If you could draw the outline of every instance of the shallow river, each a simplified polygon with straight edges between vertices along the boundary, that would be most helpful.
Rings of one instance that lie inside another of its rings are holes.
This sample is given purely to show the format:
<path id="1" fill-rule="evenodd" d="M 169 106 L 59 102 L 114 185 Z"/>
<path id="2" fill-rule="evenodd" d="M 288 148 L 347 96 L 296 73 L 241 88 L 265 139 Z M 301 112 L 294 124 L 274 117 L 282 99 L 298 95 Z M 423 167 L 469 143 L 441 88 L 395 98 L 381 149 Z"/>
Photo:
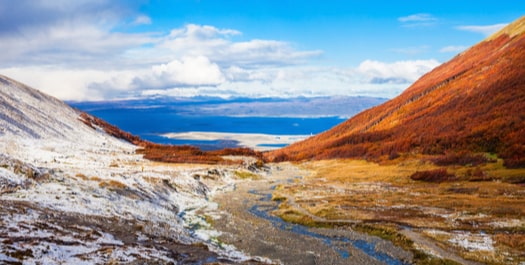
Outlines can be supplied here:
<path id="1" fill-rule="evenodd" d="M 411 259 L 411 254 L 395 246 L 391 242 L 343 228 L 332 229 L 322 228 L 310 228 L 305 226 L 287 223 L 270 213 L 278 208 L 278 202 L 272 201 L 271 196 L 274 187 L 279 184 L 302 179 L 298 177 L 306 173 L 291 165 L 280 165 L 279 168 L 272 168 L 272 172 L 262 179 L 247 181 L 237 184 L 235 190 L 217 194 L 213 199 L 218 202 L 222 211 L 220 219 L 214 221 L 215 228 L 223 233 L 219 240 L 234 245 L 239 249 L 254 256 L 266 257 L 285 264 L 408 264 Z"/>

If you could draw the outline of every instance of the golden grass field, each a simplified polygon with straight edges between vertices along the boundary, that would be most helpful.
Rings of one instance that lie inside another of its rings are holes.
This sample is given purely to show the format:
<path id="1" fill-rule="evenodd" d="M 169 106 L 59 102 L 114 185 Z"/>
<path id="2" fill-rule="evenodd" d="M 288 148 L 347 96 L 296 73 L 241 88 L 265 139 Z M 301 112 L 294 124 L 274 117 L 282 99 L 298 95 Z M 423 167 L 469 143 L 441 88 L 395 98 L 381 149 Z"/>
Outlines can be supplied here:
<path id="1" fill-rule="evenodd" d="M 445 251 L 451 251 L 466 259 L 491 264 L 519 264 L 525 260 L 525 186 L 510 183 L 525 177 L 525 169 L 505 169 L 501 160 L 477 166 L 457 166 L 437 167 L 420 156 L 415 158 L 402 158 L 382 164 L 358 160 L 333 160 L 306 162 L 297 165 L 308 170 L 312 174 L 297 179 L 294 183 L 278 186 L 273 195 L 275 200 L 283 200 L 276 214 L 288 221 L 312 225 L 346 225 L 396 241 L 408 248 L 425 252 L 425 247 L 419 247 L 403 236 L 403 230 L 409 230 L 430 240 Z M 438 183 L 415 181 L 410 178 L 412 173 L 446 167 L 447 172 L 455 175 L 457 180 Z M 430 249 L 427 254 L 433 254 Z"/>

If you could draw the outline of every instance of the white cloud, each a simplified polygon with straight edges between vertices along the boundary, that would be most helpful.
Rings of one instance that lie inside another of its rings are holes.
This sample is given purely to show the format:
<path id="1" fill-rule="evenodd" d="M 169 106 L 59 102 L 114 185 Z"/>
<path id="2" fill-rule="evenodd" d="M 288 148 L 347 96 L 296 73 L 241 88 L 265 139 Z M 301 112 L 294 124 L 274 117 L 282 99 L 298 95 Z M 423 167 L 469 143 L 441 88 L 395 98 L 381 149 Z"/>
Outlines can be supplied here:
<path id="1" fill-rule="evenodd" d="M 153 89 L 178 87 L 185 86 L 214 86 L 224 82 L 225 79 L 218 65 L 211 62 L 207 57 L 201 56 L 195 57 L 185 57 L 180 60 L 174 60 L 166 64 L 152 66 L 151 72 L 144 76 L 136 77 L 133 81 L 132 86 L 138 89 L 143 88 Z"/>
<path id="2" fill-rule="evenodd" d="M 430 14 L 424 13 L 417 13 L 419 14 L 414 14 L 407 16 L 397 18 L 399 22 L 401 22 L 403 27 L 413 28 L 414 27 L 426 27 L 435 25 L 438 20 L 437 18 Z"/>
<path id="3" fill-rule="evenodd" d="M 61 65 L 67 68 L 105 67 L 112 66 L 126 67 L 120 57 L 124 51 L 133 47 L 139 47 L 154 41 L 153 34 L 125 33 L 114 31 L 113 28 L 117 26 L 122 10 L 112 6 L 111 1 L 64 1 L 62 5 L 60 1 L 38 1 L 26 3 L 28 8 L 12 7 L 16 10 L 1 9 L 0 14 L 0 24 L 6 23 L 0 26 L 0 50 L 7 51 L 0 54 L 0 67 L 16 67 L 42 65 Z M 17 15 L 25 19 L 9 18 L 11 12 L 17 12 Z"/>
<path id="4" fill-rule="evenodd" d="M 171 54 L 178 55 L 205 56 L 218 64 L 230 66 L 235 65 L 289 65 L 301 63 L 310 58 L 322 54 L 322 51 L 297 51 L 287 42 L 272 40 L 262 40 L 256 39 L 247 41 L 235 42 L 230 39 L 230 37 L 242 34 L 236 30 L 226 29 L 220 29 L 210 26 L 204 26 L 192 24 L 188 24 L 184 28 L 172 30 L 170 34 L 164 40 L 159 43 L 158 47 L 168 50 Z"/>
<path id="5" fill-rule="evenodd" d="M 378 61 L 367 60 L 362 62 L 357 69 L 369 83 L 382 84 L 382 83 L 389 84 L 389 83 L 396 84 L 409 84 L 417 80 L 421 76 L 434 68 L 440 64 L 437 60 L 424 60 L 402 61 L 391 63 L 386 63 Z"/>
<path id="6" fill-rule="evenodd" d="M 468 48 L 467 46 L 455 45 L 450 45 L 452 46 L 447 46 L 440 49 L 439 52 L 444 53 L 458 53 L 463 51 L 467 49 Z"/>
<path id="7" fill-rule="evenodd" d="M 140 15 L 136 17 L 132 24 L 135 25 L 148 25 L 152 24 L 152 19 L 148 16 L 144 15 Z"/>
<path id="8" fill-rule="evenodd" d="M 308 96 L 359 95 L 386 97 L 392 97 L 397 95 L 422 75 L 437 66 L 439 62 L 432 60 L 403 61 L 391 63 L 367 60 L 363 62 L 356 68 L 300 66 L 284 67 L 272 67 L 253 69 L 249 69 L 237 67 L 231 67 L 223 71 L 226 77 L 225 81 L 216 86 L 194 87 L 196 86 L 174 88 L 166 90 L 151 90 L 143 92 L 143 95 L 160 95 L 183 96 L 205 95 L 221 97 L 285 97 Z"/>
<path id="9" fill-rule="evenodd" d="M 205 57 L 186 57 L 182 59 L 153 66 L 148 69 L 131 69 L 115 71 L 50 69 L 43 67 L 34 67 L 10 69 L 0 69 L 0 73 L 5 74 L 62 99 L 73 100 L 93 100 L 154 95 L 166 95 L 182 97 L 188 97 L 201 95 L 223 97 L 286 97 L 307 96 L 356 95 L 387 97 L 396 96 L 422 75 L 440 63 L 434 60 L 403 61 L 390 63 L 368 60 L 364 61 L 357 67 L 331 67 L 296 65 L 284 67 L 271 65 L 257 68 L 238 66 L 222 67 Z"/>
<path id="10" fill-rule="evenodd" d="M 409 22 L 423 22 L 436 21 L 437 19 L 433 16 L 431 14 L 423 13 L 417 13 L 419 14 L 414 14 L 407 16 L 403 17 L 399 17 L 398 20 L 399 21 L 404 23 Z"/>
<path id="11" fill-rule="evenodd" d="M 152 19 L 145 15 L 121 8 L 122 2 L 105 0 L 54 1 L 18 0 L 27 5 L 25 9 L 10 3 L 5 10 L 13 9 L 17 16 L 11 14 L 0 8 L 0 50 L 7 51 L 0 54 L 0 72 L 64 100 L 94 100 L 133 97 L 159 94 L 164 95 L 189 96 L 206 95 L 226 97 L 239 96 L 259 97 L 274 96 L 310 96 L 343 95 L 394 96 L 425 72 L 439 63 L 433 60 L 389 63 L 375 61 L 364 61 L 357 67 L 335 67 L 311 66 L 310 60 L 323 54 L 321 50 L 299 50 L 289 42 L 269 39 L 245 39 L 238 30 L 218 28 L 210 25 L 188 24 L 167 32 L 132 33 L 119 31 L 119 27 L 130 27 L 150 24 Z M 420 15 L 402 19 L 406 23 L 434 21 L 434 19 Z M 124 6 L 129 6 L 130 0 Z"/>
<path id="12" fill-rule="evenodd" d="M 17 67 L 15 68 L 1 69 L 0 72 L 1 73 L 17 80 L 21 81 L 30 86 L 51 95 L 64 100 L 101 100 L 105 98 L 107 91 L 95 89 L 89 87 L 92 82 L 102 82 L 107 80 L 111 76 L 117 76 L 124 73 L 102 71 L 98 70 L 70 70 L 61 68 L 59 69 L 43 67 Z"/>
<path id="13" fill-rule="evenodd" d="M 474 32 L 475 33 L 480 33 L 486 36 L 489 36 L 498 31 L 509 24 L 505 23 L 499 23 L 501 24 L 485 25 L 476 25 L 458 26 L 457 28 L 458 30 Z"/>

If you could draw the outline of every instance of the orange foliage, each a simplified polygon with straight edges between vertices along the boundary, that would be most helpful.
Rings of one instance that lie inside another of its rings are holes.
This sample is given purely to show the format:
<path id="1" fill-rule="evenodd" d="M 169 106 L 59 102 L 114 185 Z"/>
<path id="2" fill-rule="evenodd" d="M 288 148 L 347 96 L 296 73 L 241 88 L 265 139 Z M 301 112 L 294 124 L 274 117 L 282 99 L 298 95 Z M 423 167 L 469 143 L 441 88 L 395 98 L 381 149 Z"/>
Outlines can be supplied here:
<path id="1" fill-rule="evenodd" d="M 503 33 L 496 38 L 482 42 L 426 74 L 399 96 L 381 105 L 363 112 L 326 132 L 276 151 L 265 153 L 265 159 L 271 161 L 342 158 L 363 158 L 376 160 L 395 157 L 400 153 L 443 154 L 447 151 L 457 152 L 462 151 L 496 153 L 505 160 L 505 164 L 510 167 L 525 167 L 525 33 L 511 37 Z"/>
<path id="2" fill-rule="evenodd" d="M 123 131 L 117 127 L 112 125 L 101 119 L 90 115 L 84 112 L 80 114 L 80 118 L 78 119 L 90 127 L 94 129 L 98 126 L 111 136 L 124 140 L 133 144 L 138 145 L 144 142 L 140 137 L 131 134 Z"/>
<path id="3" fill-rule="evenodd" d="M 177 163 L 193 163 L 214 164 L 225 163 L 225 160 L 220 157 L 221 156 L 207 154 L 196 147 L 188 146 L 182 146 L 164 145 L 149 143 L 140 145 L 145 148 L 137 150 L 137 153 L 143 154 L 145 159 L 162 162 Z"/>
<path id="4" fill-rule="evenodd" d="M 420 171 L 416 172 L 411 175 L 410 177 L 412 180 L 438 183 L 457 180 L 456 176 L 447 172 L 446 169 L 434 169 L 436 170 Z"/>
<path id="5" fill-rule="evenodd" d="M 489 162 L 496 162 L 496 160 L 492 160 L 488 158 L 482 154 L 472 154 L 464 151 L 456 153 L 457 152 L 448 152 L 444 155 L 434 157 L 429 160 L 439 166 L 460 165 L 465 166 L 469 165 L 472 166 L 476 166 L 488 163 Z"/>

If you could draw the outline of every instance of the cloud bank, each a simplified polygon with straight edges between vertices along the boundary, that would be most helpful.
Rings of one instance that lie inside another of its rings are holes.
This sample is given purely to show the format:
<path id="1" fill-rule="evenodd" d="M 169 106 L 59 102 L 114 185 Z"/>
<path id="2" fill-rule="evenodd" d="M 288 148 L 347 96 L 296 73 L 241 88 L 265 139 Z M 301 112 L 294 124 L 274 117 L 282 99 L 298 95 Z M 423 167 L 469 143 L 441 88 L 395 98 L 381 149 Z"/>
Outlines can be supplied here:
<path id="1" fill-rule="evenodd" d="M 499 23 L 501 24 L 487 25 L 476 25 L 458 26 L 457 29 L 459 30 L 466 31 L 483 34 L 485 36 L 490 36 L 504 27 L 508 25 L 509 24 L 503 23 Z"/>
<path id="2" fill-rule="evenodd" d="M 258 97 L 275 96 L 283 97 L 339 95 L 361 95 L 387 97 L 395 96 L 426 72 L 440 64 L 434 60 L 422 60 L 391 62 L 366 60 L 356 67 L 339 67 L 319 66 L 311 63 L 323 56 L 323 50 L 301 50 L 290 42 L 268 39 L 247 39 L 236 29 L 220 28 L 210 25 L 187 24 L 162 32 L 128 30 L 154 24 L 154 20 L 147 15 L 136 11 L 142 1 L 111 1 L 107 0 L 89 1 L 85 0 L 71 1 L 17 0 L 19 1 L 1 1 L 4 8 L 0 8 L 0 49 L 8 52 L 0 53 L 0 73 L 10 76 L 64 100 L 95 100 L 163 95 L 180 96 Z M 426 14 L 416 14 L 398 20 L 404 23 L 432 22 L 436 19 Z"/>
<path id="3" fill-rule="evenodd" d="M 398 21 L 403 22 L 425 22 L 438 20 L 435 17 L 430 14 L 424 13 L 417 13 L 419 14 L 414 14 L 407 16 L 398 18 Z"/>
<path id="4" fill-rule="evenodd" d="M 404 27 L 425 27 L 435 25 L 435 24 L 438 20 L 437 18 L 430 14 L 426 13 L 416 13 L 418 14 L 414 14 L 402 17 L 399 17 L 398 20 L 402 25 Z"/>

